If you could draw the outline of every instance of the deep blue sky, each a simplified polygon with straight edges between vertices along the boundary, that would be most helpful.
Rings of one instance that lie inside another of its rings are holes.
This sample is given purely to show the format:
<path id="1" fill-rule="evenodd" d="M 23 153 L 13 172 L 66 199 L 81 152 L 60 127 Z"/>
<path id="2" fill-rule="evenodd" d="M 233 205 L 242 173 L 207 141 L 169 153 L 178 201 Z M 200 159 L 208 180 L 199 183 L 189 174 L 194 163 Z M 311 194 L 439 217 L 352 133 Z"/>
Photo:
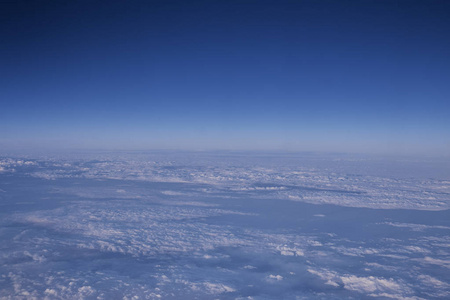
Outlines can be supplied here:
<path id="1" fill-rule="evenodd" d="M 4 148 L 32 148 L 36 147 L 128 149 L 229 149 L 288 150 L 446 154 L 450 148 L 450 1 L 360 1 L 92 1 L 11 1 L 0 3 L 0 146 Z"/>

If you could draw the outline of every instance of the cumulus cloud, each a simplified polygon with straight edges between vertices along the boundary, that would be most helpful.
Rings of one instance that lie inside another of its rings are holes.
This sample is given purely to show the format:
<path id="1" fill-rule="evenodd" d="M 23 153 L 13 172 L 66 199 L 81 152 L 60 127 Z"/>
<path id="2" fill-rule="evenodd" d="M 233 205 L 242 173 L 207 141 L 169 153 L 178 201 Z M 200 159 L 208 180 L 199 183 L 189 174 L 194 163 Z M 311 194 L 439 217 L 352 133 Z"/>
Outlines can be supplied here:
<path id="1" fill-rule="evenodd" d="M 269 282 L 274 281 L 279 281 L 283 280 L 283 276 L 279 275 L 276 275 L 270 274 L 267 278 Z"/>
<path id="2" fill-rule="evenodd" d="M 324 168 L 317 162 L 303 161 L 304 165 L 281 159 L 273 161 L 250 157 L 233 159 L 204 157 L 197 160 L 181 155 L 146 156 L 142 160 L 132 156 L 84 158 L 0 159 L 1 175 L 0 186 L 1 214 L 0 241 L 6 247 L 0 247 L 0 298 L 125 299 L 194 298 L 274 298 L 363 298 L 372 297 L 397 299 L 448 298 L 449 283 L 445 276 L 450 265 L 448 228 L 434 221 L 446 221 L 444 212 L 423 212 L 419 210 L 447 209 L 449 202 L 444 193 L 447 183 L 438 179 L 394 178 L 389 174 L 369 175 L 362 167 L 343 173 L 340 169 Z M 365 208 L 409 208 L 417 211 L 377 211 Z M 414 225 L 412 215 L 418 215 L 421 222 Z M 312 205 L 299 202 L 318 204 L 330 203 L 334 206 Z M 427 223 L 428 214 L 437 217 Z"/>
<path id="3" fill-rule="evenodd" d="M 391 278 L 381 278 L 373 276 L 358 276 L 350 274 L 340 274 L 336 272 L 325 269 L 308 269 L 308 272 L 317 276 L 324 280 L 324 283 L 336 287 L 343 286 L 345 289 L 363 294 L 379 295 L 383 294 L 386 297 L 402 299 L 413 294 L 413 290 L 407 284 L 395 280 Z"/>

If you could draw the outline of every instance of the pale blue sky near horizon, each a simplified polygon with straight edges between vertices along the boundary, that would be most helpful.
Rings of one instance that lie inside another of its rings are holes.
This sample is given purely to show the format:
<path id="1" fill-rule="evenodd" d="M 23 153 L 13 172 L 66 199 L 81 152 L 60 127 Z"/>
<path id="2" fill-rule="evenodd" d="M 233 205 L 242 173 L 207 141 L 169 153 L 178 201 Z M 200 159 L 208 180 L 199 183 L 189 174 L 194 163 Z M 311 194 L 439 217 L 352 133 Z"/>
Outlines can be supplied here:
<path id="1" fill-rule="evenodd" d="M 0 106 L 0 147 L 7 149 L 31 149 L 35 148 L 143 150 L 147 149 L 320 151 L 407 154 L 448 155 L 450 147 L 450 32 L 450 2 L 444 1 L 284 1 L 74 1 L 5 1 L 0 4 Z"/>

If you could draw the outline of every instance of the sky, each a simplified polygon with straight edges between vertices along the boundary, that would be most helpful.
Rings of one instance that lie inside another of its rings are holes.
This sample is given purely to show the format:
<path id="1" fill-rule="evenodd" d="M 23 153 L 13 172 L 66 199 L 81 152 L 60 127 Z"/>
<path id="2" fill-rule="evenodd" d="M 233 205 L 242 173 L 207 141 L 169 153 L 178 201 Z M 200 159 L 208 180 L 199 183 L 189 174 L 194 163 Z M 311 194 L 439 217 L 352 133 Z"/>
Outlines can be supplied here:
<path id="1" fill-rule="evenodd" d="M 0 149 L 32 149 L 39 148 L 144 150 L 148 149 L 321 151 L 447 155 L 450 147 L 450 1 L 424 1 L 355 1 L 232 1 L 11 1 L 0 3 Z"/>

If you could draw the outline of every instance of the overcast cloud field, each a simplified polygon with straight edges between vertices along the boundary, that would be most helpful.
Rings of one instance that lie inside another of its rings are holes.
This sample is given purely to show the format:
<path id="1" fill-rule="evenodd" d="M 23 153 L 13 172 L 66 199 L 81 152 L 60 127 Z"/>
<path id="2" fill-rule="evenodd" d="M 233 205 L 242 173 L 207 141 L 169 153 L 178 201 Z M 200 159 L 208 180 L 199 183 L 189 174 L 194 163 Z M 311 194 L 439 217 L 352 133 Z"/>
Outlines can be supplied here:
<path id="1" fill-rule="evenodd" d="M 255 153 L 245 152 L 107 152 L 22 156 L 1 156 L 0 164 L 0 299 L 312 299 L 445 299 L 450 297 L 450 163 L 439 159 L 406 159 L 348 155 Z"/>

